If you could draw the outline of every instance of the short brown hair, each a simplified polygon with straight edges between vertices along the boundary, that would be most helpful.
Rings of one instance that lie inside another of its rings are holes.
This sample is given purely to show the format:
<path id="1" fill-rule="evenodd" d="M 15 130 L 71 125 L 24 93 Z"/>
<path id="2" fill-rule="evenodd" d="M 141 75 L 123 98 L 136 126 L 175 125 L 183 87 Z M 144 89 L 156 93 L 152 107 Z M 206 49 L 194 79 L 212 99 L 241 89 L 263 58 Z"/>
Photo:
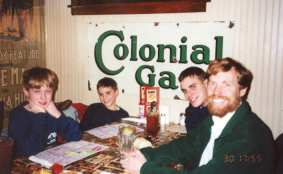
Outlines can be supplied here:
<path id="1" fill-rule="evenodd" d="M 110 87 L 116 91 L 118 88 L 118 86 L 115 80 L 111 78 L 107 77 L 103 77 L 105 78 L 100 79 L 97 84 L 97 90 L 101 87 Z"/>
<path id="2" fill-rule="evenodd" d="M 202 81 L 206 80 L 206 72 L 202 69 L 198 67 L 194 66 L 192 66 L 187 68 L 181 72 L 178 78 L 179 82 L 182 82 L 186 77 L 190 77 L 195 76 L 200 80 Z"/>
<path id="3" fill-rule="evenodd" d="M 248 96 L 250 89 L 253 77 L 253 76 L 250 70 L 249 70 L 239 62 L 229 57 L 228 57 L 221 59 L 212 61 L 209 65 L 208 67 L 207 74 L 208 78 L 212 75 L 214 75 L 218 73 L 219 72 L 225 72 L 229 71 L 233 68 L 235 69 L 238 74 L 237 79 L 238 79 L 238 83 L 241 87 L 241 89 L 247 89 L 246 93 L 243 97 L 242 95 L 242 100 L 246 100 Z"/>
<path id="4" fill-rule="evenodd" d="M 23 87 L 27 90 L 31 88 L 39 88 L 45 85 L 48 87 L 50 87 L 54 92 L 57 90 L 59 81 L 57 76 L 55 72 L 54 72 L 49 69 L 41 67 L 34 67 L 23 72 Z"/>

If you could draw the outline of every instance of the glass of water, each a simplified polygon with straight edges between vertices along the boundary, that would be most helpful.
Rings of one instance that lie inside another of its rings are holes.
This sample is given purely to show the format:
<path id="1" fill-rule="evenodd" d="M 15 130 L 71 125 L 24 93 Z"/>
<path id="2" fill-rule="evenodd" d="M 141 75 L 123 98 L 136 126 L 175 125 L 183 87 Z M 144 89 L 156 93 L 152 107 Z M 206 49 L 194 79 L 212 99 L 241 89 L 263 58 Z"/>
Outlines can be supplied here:
<path id="1" fill-rule="evenodd" d="M 136 136 L 136 131 L 135 127 L 129 126 L 120 126 L 119 128 L 118 139 L 118 143 L 120 152 L 125 153 L 132 152 L 134 149 L 134 143 Z"/>

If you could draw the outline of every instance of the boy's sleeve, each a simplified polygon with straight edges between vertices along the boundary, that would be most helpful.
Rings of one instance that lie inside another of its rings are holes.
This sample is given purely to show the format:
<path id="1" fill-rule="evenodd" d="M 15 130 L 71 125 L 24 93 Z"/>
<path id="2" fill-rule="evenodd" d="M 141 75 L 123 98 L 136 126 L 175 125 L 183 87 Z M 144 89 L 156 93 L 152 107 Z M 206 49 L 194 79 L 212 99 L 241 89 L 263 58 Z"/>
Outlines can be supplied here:
<path id="1" fill-rule="evenodd" d="M 172 141 L 167 144 L 162 145 L 157 148 L 153 148 L 149 147 L 147 148 L 141 149 L 141 151 L 147 160 L 152 160 L 154 161 L 158 159 L 162 156 L 162 157 L 166 157 L 179 162 L 195 161 L 197 159 L 200 152 L 202 148 L 200 144 L 199 146 L 199 141 L 196 136 L 194 132 L 192 132 L 183 137 L 181 137 Z"/>
<path id="2" fill-rule="evenodd" d="M 81 135 L 80 128 L 79 129 L 79 124 L 74 120 L 68 117 L 66 117 L 62 112 L 62 115 L 58 118 L 57 127 L 58 133 L 63 136 L 64 139 L 68 141 L 76 141 L 80 139 Z"/>
<path id="3" fill-rule="evenodd" d="M 199 147 L 195 149 L 194 139 L 188 135 L 187 136 L 174 140 L 171 142 L 167 144 L 161 145 L 161 146 L 157 148 L 153 148 L 149 147 L 147 148 L 141 149 L 142 154 L 144 155 L 147 160 L 147 161 L 143 166 L 141 169 L 141 173 L 144 174 L 149 174 L 153 172 L 153 173 L 158 174 L 160 173 L 165 174 L 169 173 L 171 174 L 180 173 L 180 174 L 185 171 L 178 171 L 174 169 L 173 168 L 174 164 L 181 164 L 186 168 L 190 168 L 195 165 L 198 161 L 199 157 L 198 156 L 200 149 Z"/>
<path id="4" fill-rule="evenodd" d="M 80 127 L 81 131 L 85 131 L 90 129 L 94 127 L 92 126 L 95 120 L 94 121 L 92 117 L 93 115 L 93 110 L 91 104 L 86 110 L 86 112 L 85 112 L 82 120 L 80 124 Z"/>
<path id="5" fill-rule="evenodd" d="M 140 171 L 141 174 L 187 174 L 187 170 L 178 170 L 173 167 L 177 164 L 182 164 L 184 168 L 186 168 L 186 164 L 189 160 L 189 158 L 186 158 L 184 154 L 186 154 L 185 149 L 185 147 L 189 147 L 183 144 L 185 140 L 185 138 L 184 138 L 177 140 L 168 144 L 160 146 L 159 148 L 150 148 L 152 147 L 142 149 L 141 151 L 147 160 L 142 167 Z M 193 156 L 192 154 L 191 157 Z"/>

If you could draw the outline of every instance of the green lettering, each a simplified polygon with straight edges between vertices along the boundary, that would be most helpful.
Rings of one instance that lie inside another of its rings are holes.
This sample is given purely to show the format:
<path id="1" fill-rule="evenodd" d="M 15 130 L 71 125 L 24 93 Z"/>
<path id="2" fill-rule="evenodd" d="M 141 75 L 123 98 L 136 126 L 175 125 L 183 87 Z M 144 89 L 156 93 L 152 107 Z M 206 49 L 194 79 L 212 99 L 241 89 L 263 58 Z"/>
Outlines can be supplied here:
<path id="1" fill-rule="evenodd" d="M 154 66 L 145 65 L 141 65 L 143 66 L 140 66 L 137 70 L 135 74 L 135 78 L 138 84 L 142 86 L 144 85 L 153 86 L 155 85 L 155 77 L 156 75 L 154 73 Z M 143 81 L 142 78 L 142 72 L 146 69 L 148 69 L 151 73 L 150 72 L 147 76 L 148 78 L 148 82 Z"/>
<path id="2" fill-rule="evenodd" d="M 208 47 L 204 45 L 195 45 L 191 48 L 194 50 L 191 54 L 191 58 L 192 62 L 194 62 L 196 64 L 208 64 L 210 63 L 209 59 L 210 51 Z M 202 56 L 202 59 L 199 59 L 199 55 Z"/>
<path id="3" fill-rule="evenodd" d="M 129 37 L 131 38 L 131 56 L 130 61 L 137 61 L 137 36 L 133 36 Z"/>
<path id="4" fill-rule="evenodd" d="M 223 36 L 215 36 L 214 38 L 216 42 L 215 51 L 215 59 L 220 59 L 222 58 L 223 48 Z"/>
<path id="5" fill-rule="evenodd" d="M 169 56 L 170 54 L 170 63 L 175 63 L 176 59 L 176 46 L 175 46 L 171 44 L 166 45 L 160 44 L 157 45 L 158 49 L 158 57 L 157 62 L 165 62 L 164 57 L 164 55 L 165 49 L 169 49 L 170 50 L 169 54 L 170 52 Z"/>
<path id="6" fill-rule="evenodd" d="M 143 45 L 140 49 L 139 53 L 140 57 L 142 60 L 147 62 L 152 60 L 154 58 L 155 54 L 155 50 L 153 46 L 149 44 L 144 44 L 146 45 Z M 145 51 L 146 49 L 150 50 L 148 52 L 148 56 L 145 55 Z"/>
<path id="7" fill-rule="evenodd" d="M 123 60 L 127 57 L 129 53 L 129 49 L 128 49 L 127 45 L 121 43 L 121 44 L 116 45 L 114 49 L 114 56 L 119 60 Z M 122 55 L 118 54 L 121 52 L 119 51 L 121 47 L 122 51 Z"/>
<path id="8" fill-rule="evenodd" d="M 185 45 L 181 45 L 179 46 L 180 50 L 180 58 L 179 63 L 183 63 L 184 64 L 188 63 L 187 58 L 187 45 L 183 44 Z M 187 37 L 183 36 L 185 37 L 182 37 L 181 42 L 184 43 L 187 41 Z"/>
<path id="9" fill-rule="evenodd" d="M 160 74 L 161 78 L 159 79 L 158 83 L 161 88 L 168 89 L 176 89 L 179 87 L 176 84 L 176 79 L 175 75 L 171 72 L 167 71 L 162 71 L 164 72 L 160 72 Z"/>
<path id="10" fill-rule="evenodd" d="M 115 70 L 111 70 L 106 67 L 103 61 L 102 56 L 102 48 L 103 42 L 107 37 L 112 36 L 116 36 L 122 41 L 124 40 L 124 36 L 122 31 L 109 30 L 100 35 L 96 44 L 95 45 L 94 55 L 95 57 L 95 61 L 99 69 L 104 73 L 110 75 L 115 75 L 120 73 L 124 68 L 124 66 L 121 66 L 119 69 Z"/>

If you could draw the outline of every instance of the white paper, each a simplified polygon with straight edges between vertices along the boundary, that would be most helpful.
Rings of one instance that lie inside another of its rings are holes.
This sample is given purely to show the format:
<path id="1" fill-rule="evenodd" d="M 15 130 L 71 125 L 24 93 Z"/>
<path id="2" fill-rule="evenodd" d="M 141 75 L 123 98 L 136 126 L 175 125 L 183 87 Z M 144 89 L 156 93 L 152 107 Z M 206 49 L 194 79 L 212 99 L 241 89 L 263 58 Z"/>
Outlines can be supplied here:
<path id="1" fill-rule="evenodd" d="M 63 166 L 65 166 L 69 164 L 82 159 L 89 156 L 109 148 L 106 146 L 82 140 L 79 141 L 69 142 L 46 150 L 39 153 L 33 156 L 30 156 L 29 159 L 30 160 L 34 162 L 39 163 L 44 166 L 48 168 L 49 168 L 55 163 L 57 163 Z"/>
<path id="2" fill-rule="evenodd" d="M 135 127 L 135 126 L 125 123 L 117 123 L 119 124 L 115 124 L 107 125 L 95 128 L 92 129 L 87 131 L 87 133 L 88 133 L 102 139 L 105 139 L 116 136 L 118 135 L 119 127 L 122 126 L 131 126 Z M 137 132 L 139 132 L 143 131 L 143 129 L 136 127 Z"/>
<path id="3" fill-rule="evenodd" d="M 114 174 L 112 173 L 104 171 L 101 171 L 100 174 Z"/>

